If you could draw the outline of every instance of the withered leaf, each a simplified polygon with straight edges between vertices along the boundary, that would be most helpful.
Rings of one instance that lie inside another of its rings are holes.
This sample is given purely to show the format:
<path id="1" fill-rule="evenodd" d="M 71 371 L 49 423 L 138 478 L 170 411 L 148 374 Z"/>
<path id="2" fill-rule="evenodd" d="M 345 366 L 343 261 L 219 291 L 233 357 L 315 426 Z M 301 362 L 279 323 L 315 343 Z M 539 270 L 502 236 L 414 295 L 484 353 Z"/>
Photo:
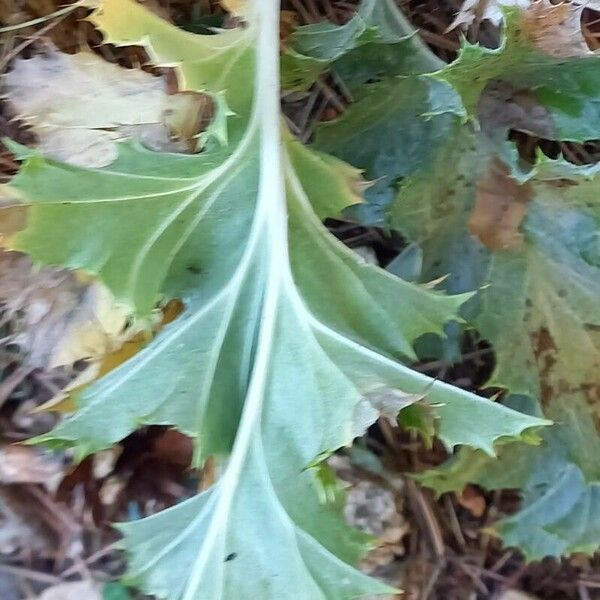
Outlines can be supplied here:
<path id="1" fill-rule="evenodd" d="M 494 25 L 499 25 L 502 19 L 502 7 L 511 6 L 515 6 L 525 8 L 530 4 L 530 0 L 464 0 L 462 7 L 458 12 L 455 19 L 448 29 L 449 31 L 458 27 L 467 28 L 475 22 L 479 22 L 485 20 L 490 20 Z"/>
<path id="2" fill-rule="evenodd" d="M 117 141 L 129 138 L 136 139 L 151 149 L 183 152 L 196 146 L 194 139 L 199 123 L 199 115 L 207 100 L 199 94 L 168 94 L 166 80 L 141 70 L 127 69 L 105 61 L 91 52 L 82 52 L 72 55 L 50 50 L 26 60 L 19 57 L 5 77 L 5 92 L 13 112 L 31 126 L 38 139 L 39 148 L 44 154 L 79 166 L 100 167 L 111 163 L 117 156 Z"/>
<path id="3" fill-rule="evenodd" d="M 508 168 L 497 158 L 493 158 L 490 163 L 488 171 L 477 183 L 475 204 L 469 219 L 469 230 L 486 246 L 492 250 L 504 250 L 519 247 L 522 241 L 522 235 L 518 230 L 526 214 L 527 204 L 531 198 L 532 194 L 529 184 L 520 185 L 509 176 Z"/>
<path id="4" fill-rule="evenodd" d="M 564 2 L 555 5 L 549 0 L 538 0 L 523 12 L 522 21 L 523 30 L 538 49 L 556 58 L 566 58 L 586 56 L 592 54 L 583 36 L 581 29 L 581 14 L 585 6 Z"/>
<path id="5" fill-rule="evenodd" d="M 0 257 L 0 303 L 4 305 L 5 318 L 12 319 L 15 325 L 14 342 L 20 345 L 24 352 L 26 364 L 35 368 L 51 368 L 62 365 L 70 365 L 81 359 L 97 359 L 121 345 L 125 331 L 127 312 L 115 303 L 110 293 L 100 283 L 81 281 L 74 272 L 50 268 L 35 268 L 30 258 L 15 252 L 1 252 Z"/>

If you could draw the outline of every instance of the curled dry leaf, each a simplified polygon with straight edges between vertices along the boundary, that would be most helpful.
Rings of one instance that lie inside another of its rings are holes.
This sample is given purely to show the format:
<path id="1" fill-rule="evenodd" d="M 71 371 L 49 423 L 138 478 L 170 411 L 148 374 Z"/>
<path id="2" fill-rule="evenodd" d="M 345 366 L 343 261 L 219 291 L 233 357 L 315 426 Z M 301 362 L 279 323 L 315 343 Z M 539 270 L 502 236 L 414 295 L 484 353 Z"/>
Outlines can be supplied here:
<path id="1" fill-rule="evenodd" d="M 493 138 L 498 131 L 505 135 L 507 130 L 513 129 L 546 139 L 556 139 L 557 133 L 555 125 L 546 107 L 541 105 L 533 92 L 518 87 L 508 82 L 498 81 L 493 81 L 487 87 L 481 97 L 477 107 L 477 116 L 483 132 Z"/>
<path id="2" fill-rule="evenodd" d="M 113 162 L 117 154 L 117 141 L 129 138 L 136 139 L 152 150 L 185 151 L 196 145 L 193 139 L 199 124 L 199 115 L 207 100 L 199 94 L 184 94 L 168 95 L 166 81 L 141 70 L 127 69 L 107 62 L 90 52 L 68 55 L 52 49 L 45 54 L 28 59 L 17 59 L 12 70 L 5 75 L 5 92 L 14 113 L 28 123 L 39 140 L 39 149 L 46 155 L 78 166 L 101 167 Z"/>
<path id="3" fill-rule="evenodd" d="M 581 14 L 586 4 L 579 5 L 565 2 L 554 5 L 548 0 L 538 0 L 523 12 L 522 23 L 524 31 L 538 49 L 556 58 L 568 58 L 585 56 L 592 54 L 583 36 L 581 29 Z"/>
<path id="4" fill-rule="evenodd" d="M 467 28 L 475 22 L 479 22 L 483 20 L 489 20 L 495 25 L 499 25 L 502 20 L 502 7 L 513 6 L 525 8 L 530 5 L 531 0 L 465 0 L 455 19 L 448 29 L 449 31 L 458 27 Z"/>
<path id="5" fill-rule="evenodd" d="M 518 230 L 526 214 L 528 201 L 532 198 L 529 184 L 520 185 L 509 176 L 507 167 L 499 159 L 495 158 L 491 161 L 489 169 L 477 184 L 476 201 L 469 220 L 469 230 L 486 246 L 492 250 L 503 250 L 520 247 L 522 235 Z"/>

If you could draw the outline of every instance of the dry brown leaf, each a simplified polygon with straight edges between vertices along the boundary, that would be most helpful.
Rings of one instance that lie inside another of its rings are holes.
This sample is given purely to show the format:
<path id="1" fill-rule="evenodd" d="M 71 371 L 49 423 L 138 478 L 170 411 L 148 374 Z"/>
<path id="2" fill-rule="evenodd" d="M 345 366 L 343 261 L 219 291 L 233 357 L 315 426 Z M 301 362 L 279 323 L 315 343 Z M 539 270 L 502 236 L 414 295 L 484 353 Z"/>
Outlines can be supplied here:
<path id="1" fill-rule="evenodd" d="M 9 236 L 25 228 L 27 215 L 27 207 L 20 202 L 17 198 L 0 197 L 0 236 Z"/>
<path id="2" fill-rule="evenodd" d="M 68 582 L 58 584 L 47 589 L 39 596 L 37 600 L 102 600 L 102 595 L 99 585 L 91 581 L 83 581 L 79 582 Z"/>
<path id="3" fill-rule="evenodd" d="M 466 29 L 475 22 L 480 22 L 484 20 L 489 20 L 495 25 L 499 25 L 502 20 L 502 6 L 515 6 L 525 8 L 529 6 L 531 0 L 465 0 L 455 19 L 449 27 L 448 32 L 458 27 Z"/>
<path id="4" fill-rule="evenodd" d="M 30 258 L 17 252 L 2 252 L 0 256 L 0 303 L 4 306 L 6 317 L 15 321 L 17 329 L 14 340 L 24 351 L 26 365 L 36 368 L 51 368 L 63 365 L 71 365 L 82 359 L 98 359 L 121 345 L 126 334 L 127 311 L 117 304 L 107 289 L 98 282 L 86 283 L 79 279 L 74 272 L 50 268 L 34 269 Z"/>
<path id="5" fill-rule="evenodd" d="M 491 162 L 487 173 L 481 178 L 477 184 L 475 205 L 471 213 L 469 221 L 469 230 L 486 246 L 493 251 L 518 248 L 522 242 L 522 235 L 518 229 L 526 214 L 528 202 L 531 198 L 532 194 L 529 184 L 520 185 L 509 176 L 507 167 L 496 157 Z"/>
<path id="6" fill-rule="evenodd" d="M 459 505 L 469 511 L 475 518 L 481 518 L 485 512 L 486 508 L 486 501 L 482 494 L 473 486 L 467 486 L 458 497 L 458 501 Z"/>
<path id="7" fill-rule="evenodd" d="M 53 481 L 61 477 L 63 470 L 63 465 L 57 456 L 45 452 L 41 449 L 36 447 L 15 445 L 0 448 L 0 483 L 4 484 L 25 483 L 48 484 L 52 485 Z"/>
<path id="8" fill-rule="evenodd" d="M 233 15 L 240 17 L 244 17 L 248 9 L 248 0 L 220 0 L 221 6 L 228 12 Z"/>
<path id="9" fill-rule="evenodd" d="M 50 411 L 64 413 L 70 413 L 76 411 L 76 406 L 74 398 L 82 389 L 97 379 L 105 375 L 131 358 L 141 350 L 150 340 L 150 333 L 144 330 L 134 334 L 123 342 L 123 336 L 120 338 L 122 342 L 120 346 L 104 355 L 100 361 L 93 363 L 74 379 L 55 396 L 43 404 L 37 407 L 36 412 Z M 156 326 L 157 331 L 175 319 L 183 310 L 184 306 L 179 300 L 175 299 L 170 301 L 163 309 L 160 318 L 160 323 Z"/>
<path id="10" fill-rule="evenodd" d="M 481 96 L 477 109 L 477 114 L 482 130 L 493 139 L 496 132 L 500 131 L 505 135 L 506 130 L 513 129 L 546 139 L 556 139 L 557 134 L 555 125 L 547 109 L 540 105 L 533 92 L 515 87 L 508 82 L 492 82 Z"/>
<path id="11" fill-rule="evenodd" d="M 99 168 L 113 162 L 117 154 L 116 141 L 129 138 L 137 139 L 152 150 L 183 152 L 195 147 L 194 136 L 198 133 L 199 115 L 208 100 L 201 95 L 189 94 L 168 95 L 166 80 L 140 70 L 127 69 L 105 61 L 91 52 L 83 52 L 73 55 L 65 54 L 53 49 L 29 59 L 17 59 L 12 70 L 5 75 L 4 91 L 14 113 L 30 125 L 38 139 L 40 150 L 46 155 L 75 165 Z"/>
<path id="12" fill-rule="evenodd" d="M 549 0 L 537 0 L 523 13 L 522 24 L 524 32 L 538 49 L 556 58 L 567 58 L 584 56 L 592 54 L 584 38 L 581 28 L 581 14 L 585 6 L 564 2 L 555 5 Z"/>

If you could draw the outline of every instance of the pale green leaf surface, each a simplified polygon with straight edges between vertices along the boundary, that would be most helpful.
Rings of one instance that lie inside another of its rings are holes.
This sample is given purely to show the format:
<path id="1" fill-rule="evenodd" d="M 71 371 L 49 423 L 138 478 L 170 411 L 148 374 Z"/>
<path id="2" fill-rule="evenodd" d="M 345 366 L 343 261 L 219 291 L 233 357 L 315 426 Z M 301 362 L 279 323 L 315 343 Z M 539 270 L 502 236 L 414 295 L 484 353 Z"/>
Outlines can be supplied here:
<path id="1" fill-rule="evenodd" d="M 455 318 L 465 296 L 451 297 L 401 280 L 364 263 L 328 233 L 318 218 L 357 202 L 356 171 L 336 159 L 307 151 L 279 130 L 277 2 L 260 0 L 243 31 L 225 32 L 226 39 L 190 41 L 189 35 L 144 13 L 133 0 L 107 1 L 95 18 L 111 41 L 122 43 L 143 39 L 159 63 L 176 63 L 186 88 L 226 94 L 230 108 L 241 98 L 228 98 L 243 86 L 248 105 L 236 110 L 236 135 L 228 135 L 228 146 L 209 148 L 198 156 L 156 155 L 132 144 L 122 146 L 117 162 L 102 170 L 73 168 L 32 154 L 10 189 L 28 208 L 27 228 L 13 238 L 13 244 L 44 264 L 61 264 L 98 274 L 119 300 L 140 314 L 148 314 L 159 297 L 181 297 L 187 308 L 142 351 L 78 396 L 78 412 L 40 440 L 57 447 L 74 446 L 79 458 L 118 442 L 142 424 L 171 425 L 193 437 L 197 463 L 211 454 L 227 456 L 222 476 L 210 490 L 161 514 L 123 526 L 130 558 L 130 576 L 144 591 L 169 600 L 213 600 L 217 597 L 276 599 L 348 599 L 390 590 L 352 568 L 364 547 L 362 537 L 345 526 L 336 505 L 320 503 L 317 476 L 307 466 L 362 434 L 379 414 L 368 398 L 385 387 L 426 399 L 434 408 L 439 436 L 448 447 L 465 443 L 493 455 L 496 439 L 514 438 L 545 423 L 421 375 L 395 361 L 395 357 L 412 355 L 412 343 L 425 332 L 441 332 L 444 323 Z"/>
<path id="2" fill-rule="evenodd" d="M 291 167 L 294 171 L 303 173 L 303 185 L 312 207 L 317 215 L 322 218 L 339 216 L 348 206 L 361 203 L 363 194 L 368 185 L 362 177 L 361 171 L 334 157 L 314 150 L 309 150 L 289 134 L 286 138 L 287 149 Z"/>

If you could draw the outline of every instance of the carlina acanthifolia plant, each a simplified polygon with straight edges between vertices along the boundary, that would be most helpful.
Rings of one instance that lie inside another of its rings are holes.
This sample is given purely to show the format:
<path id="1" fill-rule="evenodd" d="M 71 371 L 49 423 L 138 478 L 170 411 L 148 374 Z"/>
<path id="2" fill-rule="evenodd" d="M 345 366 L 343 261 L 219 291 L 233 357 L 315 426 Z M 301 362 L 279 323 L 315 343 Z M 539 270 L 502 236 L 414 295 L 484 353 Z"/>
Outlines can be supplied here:
<path id="1" fill-rule="evenodd" d="M 48 434 L 34 440 L 55 448 L 73 447 L 78 459 L 114 445 L 142 425 L 171 425 L 194 440 L 196 466 L 212 455 L 220 464 L 220 477 L 207 491 L 150 517 L 120 525 L 128 558 L 127 582 L 166 600 L 261 599 L 344 600 L 394 591 L 355 568 L 369 540 L 346 525 L 339 510 L 344 492 L 336 487 L 321 493 L 325 458 L 363 433 L 382 414 L 397 414 L 399 424 L 429 432 L 432 415 L 436 435 L 449 450 L 461 446 L 449 463 L 420 477 L 438 492 L 459 489 L 471 481 L 488 488 L 515 487 L 523 489 L 524 509 L 495 526 L 507 544 L 520 546 L 529 558 L 596 550 L 600 541 L 598 404 L 600 299 L 597 166 L 579 166 L 539 154 L 533 164 L 524 162 L 508 137 L 509 130 L 524 130 L 548 139 L 578 141 L 600 138 L 600 66 L 575 29 L 578 7 L 541 0 L 528 7 L 504 7 L 502 42 L 495 50 L 464 42 L 457 59 L 448 65 L 429 53 L 392 0 L 362 0 L 354 17 L 341 27 L 325 22 L 296 29 L 280 56 L 279 3 L 273 0 L 236 1 L 237 27 L 199 35 L 178 28 L 132 0 L 102 0 L 89 18 L 109 44 L 144 46 L 153 65 L 175 69 L 179 90 L 210 95 L 214 113 L 194 155 L 151 151 L 132 141 L 119 143 L 116 160 L 100 168 L 67 165 L 28 148 L 12 146 L 23 166 L 5 191 L 14 200 L 4 214 L 25 212 L 24 227 L 5 236 L 6 246 L 29 254 L 38 264 L 64 266 L 97 278 L 137 322 L 148 320 L 157 303 L 179 298 L 186 308 L 136 355 L 75 395 L 77 410 Z M 489 385 L 507 391 L 498 403 L 429 378 L 403 365 L 417 358 L 415 343 L 427 334 L 442 336 L 445 351 L 452 352 L 462 329 L 474 325 L 495 349 L 496 367 Z M 419 258 L 409 281 L 366 263 L 327 232 L 322 219 L 342 216 L 400 231 Z M 308 147 L 293 137 L 280 115 L 280 91 L 307 89 L 328 69 L 345 82 L 355 101 L 337 120 L 319 125 Z"/>

